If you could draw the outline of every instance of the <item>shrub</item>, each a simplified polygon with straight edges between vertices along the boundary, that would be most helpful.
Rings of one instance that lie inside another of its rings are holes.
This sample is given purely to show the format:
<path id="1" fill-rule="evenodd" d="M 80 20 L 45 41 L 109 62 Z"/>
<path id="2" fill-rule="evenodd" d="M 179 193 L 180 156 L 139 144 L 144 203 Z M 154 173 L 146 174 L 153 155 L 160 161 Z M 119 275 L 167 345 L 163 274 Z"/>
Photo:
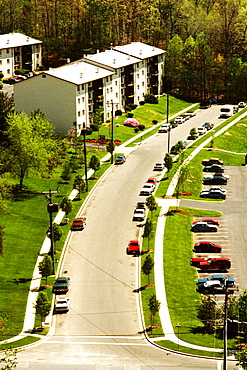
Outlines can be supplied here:
<path id="1" fill-rule="evenodd" d="M 4 76 L 4 75 L 1 71 L 0 73 L 0 78 L 1 80 Z"/>
<path id="2" fill-rule="evenodd" d="M 145 129 L 145 125 L 143 124 L 139 124 L 138 127 L 140 131 L 143 131 Z"/>
<path id="3" fill-rule="evenodd" d="M 138 105 L 134 104 L 130 103 L 132 104 L 129 104 L 129 106 L 131 109 L 132 110 L 136 109 Z"/>
<path id="4" fill-rule="evenodd" d="M 91 127 L 92 131 L 96 131 L 94 132 L 99 131 L 99 128 L 97 124 L 91 123 L 90 125 L 90 129 Z"/>
<path id="5" fill-rule="evenodd" d="M 154 124 L 157 124 L 159 122 L 156 120 L 152 120 L 153 125 Z"/>
<path id="6" fill-rule="evenodd" d="M 21 75 L 23 73 L 21 69 L 17 69 L 14 71 L 15 75 Z"/>
<path id="7" fill-rule="evenodd" d="M 116 110 L 115 112 L 115 116 L 122 116 L 122 111 L 120 110 Z"/>
<path id="8" fill-rule="evenodd" d="M 156 97 L 152 94 L 145 94 L 144 97 L 145 103 L 156 104 L 158 104 L 158 98 Z"/>
<path id="9" fill-rule="evenodd" d="M 126 117 L 129 118 L 133 118 L 134 116 L 134 114 L 129 112 L 130 113 L 127 113 Z"/>
<path id="10" fill-rule="evenodd" d="M 124 107 L 125 111 L 126 112 L 130 112 L 132 109 L 131 110 L 130 106 L 126 106 Z"/>
<path id="11" fill-rule="evenodd" d="M 140 100 L 139 105 L 144 105 L 145 103 L 145 101 L 141 101 Z"/>
<path id="12" fill-rule="evenodd" d="M 91 128 L 87 128 L 86 131 L 86 135 L 91 135 L 92 133 L 92 129 Z"/>

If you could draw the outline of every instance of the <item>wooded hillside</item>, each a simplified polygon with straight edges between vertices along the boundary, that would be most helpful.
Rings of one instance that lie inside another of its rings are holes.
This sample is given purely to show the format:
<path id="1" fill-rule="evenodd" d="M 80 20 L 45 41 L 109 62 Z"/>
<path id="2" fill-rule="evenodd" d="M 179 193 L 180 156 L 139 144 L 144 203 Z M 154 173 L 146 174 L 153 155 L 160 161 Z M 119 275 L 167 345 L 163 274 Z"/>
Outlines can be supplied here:
<path id="1" fill-rule="evenodd" d="M 181 94 L 203 99 L 209 97 L 218 97 L 223 95 L 227 98 L 239 100 L 247 100 L 246 82 L 247 78 L 247 47 L 246 43 L 247 21 L 247 2 L 234 0 L 101 0 L 1 0 L 0 7 L 1 16 L 0 23 L 0 33 L 20 32 L 43 41 L 44 47 L 44 66 L 63 64 L 66 57 L 75 60 L 82 57 L 84 53 L 95 52 L 98 48 L 101 52 L 112 44 L 117 45 L 128 43 L 132 41 L 141 41 L 167 50 L 167 58 L 166 69 L 169 82 L 169 89 L 177 87 Z"/>

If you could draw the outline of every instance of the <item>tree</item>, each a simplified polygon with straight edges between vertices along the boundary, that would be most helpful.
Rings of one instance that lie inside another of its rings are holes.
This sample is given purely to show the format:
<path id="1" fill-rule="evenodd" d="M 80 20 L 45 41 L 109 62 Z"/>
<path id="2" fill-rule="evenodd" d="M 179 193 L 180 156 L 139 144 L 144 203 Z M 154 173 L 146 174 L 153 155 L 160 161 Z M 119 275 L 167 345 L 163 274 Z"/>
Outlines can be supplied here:
<path id="1" fill-rule="evenodd" d="M 238 352 L 235 354 L 235 359 L 239 362 L 235 365 L 240 366 L 242 367 L 240 368 L 247 369 L 247 351 L 245 348 L 245 350 Z"/>
<path id="2" fill-rule="evenodd" d="M 90 157 L 89 167 L 95 171 L 95 174 L 97 170 L 98 171 L 100 167 L 100 162 L 99 158 L 95 155 L 92 155 L 91 159 Z"/>
<path id="3" fill-rule="evenodd" d="M 194 140 L 196 139 L 198 135 L 197 131 L 195 127 L 191 128 L 191 129 L 189 134 L 191 139 Z"/>
<path id="4" fill-rule="evenodd" d="M 146 275 L 148 276 L 148 285 L 150 282 L 150 274 L 154 266 L 154 263 L 152 257 L 148 254 L 146 257 L 146 258 L 142 266 L 142 272 Z"/>
<path id="5" fill-rule="evenodd" d="M 18 363 L 17 358 L 17 354 L 19 351 L 18 349 L 14 348 L 9 348 L 3 351 L 4 355 L 4 357 L 0 359 L 0 365 L 3 363 L 6 365 L 2 366 L 1 365 L 1 370 L 13 369 L 17 367 Z"/>
<path id="6" fill-rule="evenodd" d="M 151 324 L 153 327 L 154 323 L 154 318 L 157 312 L 159 311 L 161 303 L 158 301 L 155 294 L 152 294 L 150 298 L 149 299 L 149 304 L 148 302 L 149 309 L 151 313 L 152 317 Z"/>
<path id="7" fill-rule="evenodd" d="M 184 185 L 186 181 L 188 174 L 188 167 L 183 165 L 181 165 L 181 168 L 180 168 L 175 191 L 176 193 L 176 197 L 178 198 L 182 190 L 183 192 L 184 190 Z"/>
<path id="8" fill-rule="evenodd" d="M 149 245 L 149 241 L 150 237 L 152 234 L 153 228 L 153 224 L 151 220 L 147 220 L 144 226 L 143 238 L 148 238 L 148 247 Z"/>
<path id="9" fill-rule="evenodd" d="M 151 94 L 146 94 L 145 93 L 144 98 L 145 103 L 154 104 L 158 104 L 158 99 L 155 95 Z"/>
<path id="10" fill-rule="evenodd" d="M 28 172 L 32 172 L 39 175 L 43 175 L 47 172 L 48 164 L 48 160 L 52 153 L 56 142 L 53 139 L 53 126 L 48 120 L 44 119 L 43 115 L 39 113 L 29 116 L 23 112 L 8 115 L 7 122 L 8 127 L 6 131 L 7 138 L 9 146 L 5 148 L 5 153 L 4 160 L 8 165 L 12 173 L 19 178 L 19 186 L 21 190 L 23 186 L 23 181 Z"/>
<path id="11" fill-rule="evenodd" d="M 42 291 L 38 293 L 38 294 L 35 306 L 36 312 L 40 317 L 41 321 L 41 329 L 43 320 L 49 313 L 51 308 L 51 304 L 48 300 L 47 293 Z"/>
<path id="12" fill-rule="evenodd" d="M 80 192 L 84 192 L 85 190 L 86 185 L 84 180 L 82 176 L 79 174 L 77 174 L 74 180 L 73 187 L 74 189 L 78 190 L 78 198 L 80 198 Z"/>
<path id="13" fill-rule="evenodd" d="M 6 135 L 5 131 L 6 131 L 8 126 L 7 124 L 7 120 L 8 114 L 12 111 L 14 106 L 14 102 L 13 97 L 9 97 L 9 94 L 7 93 L 0 92 L 0 142 L 4 142 L 6 139 Z"/>
<path id="14" fill-rule="evenodd" d="M 168 174 L 171 169 L 173 165 L 173 161 L 172 156 L 168 153 L 166 153 L 164 160 L 165 167 L 167 168 L 167 177 L 168 179 Z"/>
<path id="15" fill-rule="evenodd" d="M 98 106 L 100 107 L 96 108 L 95 113 L 93 115 L 93 121 L 94 125 L 96 125 L 98 129 L 97 130 L 98 132 L 103 122 L 103 113 L 104 111 L 102 106 Z"/>
<path id="16" fill-rule="evenodd" d="M 151 212 L 151 217 L 152 215 L 152 211 L 157 209 L 158 204 L 157 203 L 155 200 L 155 197 L 152 195 L 150 195 L 150 196 L 146 198 L 146 204 L 148 208 Z"/>
<path id="17" fill-rule="evenodd" d="M 60 207 L 65 213 L 65 214 L 67 218 L 68 214 L 72 211 L 73 204 L 72 206 L 72 202 L 67 196 L 63 198 L 61 202 Z"/>
<path id="18" fill-rule="evenodd" d="M 204 296 L 203 295 L 201 304 L 196 308 L 198 320 L 199 318 L 207 329 L 211 328 L 215 323 L 215 320 L 220 318 L 222 315 L 221 311 L 217 306 L 216 301 L 209 296 Z"/>
<path id="19" fill-rule="evenodd" d="M 46 286 L 47 284 L 47 280 L 48 276 L 50 276 L 53 272 L 53 264 L 52 259 L 49 255 L 45 255 L 42 261 L 40 262 L 38 266 L 40 274 L 43 276 L 41 277 L 46 277 Z"/>
<path id="20" fill-rule="evenodd" d="M 60 240 L 63 234 L 62 231 L 61 227 L 56 223 L 53 223 L 53 239 L 54 243 L 55 243 Z M 50 239 L 50 227 L 47 232 L 47 235 Z"/>
<path id="21" fill-rule="evenodd" d="M 72 173 L 71 168 L 69 162 L 65 162 L 63 166 L 63 168 L 60 178 L 61 176 L 61 179 L 65 181 L 69 181 L 71 178 L 71 171 Z"/>

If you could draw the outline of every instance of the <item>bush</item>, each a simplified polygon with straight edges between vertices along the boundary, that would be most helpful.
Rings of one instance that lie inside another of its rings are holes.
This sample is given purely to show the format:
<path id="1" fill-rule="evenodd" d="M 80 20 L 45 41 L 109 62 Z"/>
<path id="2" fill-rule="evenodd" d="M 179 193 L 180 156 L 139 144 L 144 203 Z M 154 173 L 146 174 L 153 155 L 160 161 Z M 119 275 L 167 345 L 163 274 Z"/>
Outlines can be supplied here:
<path id="1" fill-rule="evenodd" d="M 144 97 L 145 103 L 154 104 L 158 104 L 158 98 L 156 97 L 152 94 L 145 94 Z"/>
<path id="2" fill-rule="evenodd" d="M 145 129 L 145 125 L 143 124 L 139 124 L 138 127 L 140 131 L 143 131 Z"/>
<path id="3" fill-rule="evenodd" d="M 1 71 L 0 73 L 0 78 L 1 80 L 4 76 L 4 75 Z"/>
<path id="4" fill-rule="evenodd" d="M 122 111 L 120 110 L 116 110 L 115 112 L 115 116 L 122 116 Z"/>
<path id="5" fill-rule="evenodd" d="M 129 112 L 130 113 L 127 113 L 126 117 L 129 118 L 133 118 L 134 116 L 134 114 Z"/>
<path id="6" fill-rule="evenodd" d="M 157 124 L 159 122 L 156 120 L 152 120 L 153 125 L 154 124 Z"/>
<path id="7" fill-rule="evenodd" d="M 91 122 L 90 127 L 92 130 L 92 131 L 97 132 L 95 131 L 99 131 L 99 126 L 93 123 L 92 124 Z"/>
<path id="8" fill-rule="evenodd" d="M 139 105 L 144 105 L 145 103 L 145 101 L 141 101 L 140 100 Z"/>
<path id="9" fill-rule="evenodd" d="M 17 74 L 17 76 L 22 74 L 24 72 L 20 69 L 16 69 L 14 72 L 16 76 Z"/>
<path id="10" fill-rule="evenodd" d="M 125 106 L 124 108 L 125 112 L 130 112 L 132 109 L 131 110 L 130 106 Z"/>
<path id="11" fill-rule="evenodd" d="M 129 106 L 131 109 L 132 110 L 136 109 L 138 105 L 134 104 L 130 103 L 132 104 L 129 104 Z"/>
<path id="12" fill-rule="evenodd" d="M 91 128 L 87 128 L 86 131 L 86 135 L 91 135 L 92 133 L 92 129 Z"/>
<path id="13" fill-rule="evenodd" d="M 134 130 L 135 133 L 138 133 L 139 131 L 139 127 L 135 127 Z"/>

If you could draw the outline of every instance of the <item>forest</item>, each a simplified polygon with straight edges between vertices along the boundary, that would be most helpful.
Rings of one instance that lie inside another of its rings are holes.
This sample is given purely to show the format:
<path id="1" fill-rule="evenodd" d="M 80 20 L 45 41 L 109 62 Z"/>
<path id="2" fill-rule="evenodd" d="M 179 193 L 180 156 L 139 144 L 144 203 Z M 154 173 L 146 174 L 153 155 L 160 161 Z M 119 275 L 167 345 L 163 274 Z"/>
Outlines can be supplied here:
<path id="1" fill-rule="evenodd" d="M 65 59 L 77 60 L 87 53 L 102 51 L 115 45 L 125 44 L 134 41 L 139 41 L 159 47 L 166 50 L 166 56 L 164 86 L 164 92 L 173 90 L 182 97 L 190 99 L 221 99 L 227 101 L 247 100 L 247 46 L 246 42 L 247 22 L 247 1 L 241 0 L 112 0 L 1 0 L 0 5 L 1 18 L 0 23 L 0 33 L 20 32 L 43 41 L 43 68 L 54 67 L 65 63 Z"/>

